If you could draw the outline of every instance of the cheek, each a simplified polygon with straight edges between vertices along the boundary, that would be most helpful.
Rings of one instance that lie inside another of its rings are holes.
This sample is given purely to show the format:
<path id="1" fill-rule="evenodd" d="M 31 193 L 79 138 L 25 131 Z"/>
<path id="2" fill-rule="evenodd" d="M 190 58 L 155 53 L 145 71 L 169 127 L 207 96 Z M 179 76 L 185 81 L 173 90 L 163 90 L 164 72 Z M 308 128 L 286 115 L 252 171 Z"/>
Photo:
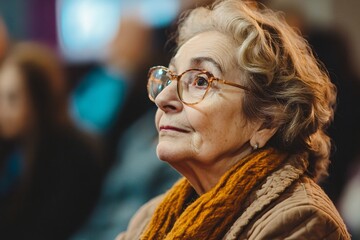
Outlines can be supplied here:
<path id="1" fill-rule="evenodd" d="M 189 143 L 194 153 L 199 154 L 203 154 L 211 149 L 213 144 L 217 144 L 217 137 L 219 133 L 215 125 L 214 127 L 214 122 L 216 122 L 217 116 L 210 113 L 206 114 L 202 111 L 191 111 L 195 109 L 190 109 L 187 113 L 188 122 L 194 130 L 193 134 L 191 136 Z"/>
<path id="2" fill-rule="evenodd" d="M 209 154 L 215 154 L 224 150 L 229 150 L 232 148 L 236 149 L 236 148 L 240 147 L 250 139 L 250 132 L 246 123 L 240 111 L 227 111 L 221 107 L 217 108 L 212 108 L 213 111 L 205 115 L 192 115 L 189 120 L 196 131 L 192 139 L 193 147 L 200 153 L 206 152 Z"/>
<path id="3" fill-rule="evenodd" d="M 198 130 L 194 135 L 192 139 L 192 145 L 198 154 L 210 153 L 215 150 L 222 148 L 228 141 L 228 137 L 227 132 L 226 130 L 217 129 L 217 127 L 211 124 L 209 124 L 207 128 L 203 128 L 199 129 Z"/>

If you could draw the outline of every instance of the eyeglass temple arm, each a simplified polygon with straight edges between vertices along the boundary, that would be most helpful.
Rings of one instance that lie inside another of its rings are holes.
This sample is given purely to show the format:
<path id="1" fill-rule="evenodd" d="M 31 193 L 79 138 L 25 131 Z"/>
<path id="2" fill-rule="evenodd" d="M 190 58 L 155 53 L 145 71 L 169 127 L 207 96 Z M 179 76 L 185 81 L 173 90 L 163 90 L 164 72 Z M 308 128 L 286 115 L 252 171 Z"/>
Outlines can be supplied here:
<path id="1" fill-rule="evenodd" d="M 246 87 L 239 84 L 234 83 L 230 82 L 220 79 L 215 79 L 218 81 L 219 81 L 224 84 L 232 86 L 243 89 L 243 90 L 250 91 L 250 89 Z"/>

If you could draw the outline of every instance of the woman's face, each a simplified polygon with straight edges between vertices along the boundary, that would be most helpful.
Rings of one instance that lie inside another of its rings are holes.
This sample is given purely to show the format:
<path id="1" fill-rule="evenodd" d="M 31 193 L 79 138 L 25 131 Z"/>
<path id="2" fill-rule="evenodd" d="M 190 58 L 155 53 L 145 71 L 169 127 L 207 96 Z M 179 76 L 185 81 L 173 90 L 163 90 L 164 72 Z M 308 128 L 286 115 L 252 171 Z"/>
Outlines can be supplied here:
<path id="1" fill-rule="evenodd" d="M 26 89 L 24 85 L 24 81 L 19 71 L 16 67 L 11 64 L 5 64 L 0 70 L 0 134 L 3 138 L 8 139 L 12 139 L 20 137 L 25 133 L 28 128 L 30 120 L 30 107 L 28 95 Z"/>
<path id="2" fill-rule="evenodd" d="M 249 141 L 254 131 L 258 125 L 245 120 L 242 109 L 242 100 L 245 93 L 242 89 L 215 82 L 214 87 L 210 89 L 206 96 L 200 103 L 193 105 L 186 105 L 181 102 L 176 92 L 176 81 L 174 81 L 158 95 L 155 101 L 158 107 L 156 118 L 156 126 L 159 133 L 159 142 L 157 148 L 157 153 L 160 159 L 175 164 L 188 161 L 208 165 L 215 164 L 223 160 L 235 158 L 251 148 Z M 218 32 L 212 31 L 198 34 L 183 45 L 172 60 L 169 67 L 175 74 L 180 74 L 190 68 L 202 69 L 211 72 L 215 77 L 240 84 L 243 83 L 240 72 L 234 66 L 235 61 L 234 56 L 235 45 L 230 38 Z"/>

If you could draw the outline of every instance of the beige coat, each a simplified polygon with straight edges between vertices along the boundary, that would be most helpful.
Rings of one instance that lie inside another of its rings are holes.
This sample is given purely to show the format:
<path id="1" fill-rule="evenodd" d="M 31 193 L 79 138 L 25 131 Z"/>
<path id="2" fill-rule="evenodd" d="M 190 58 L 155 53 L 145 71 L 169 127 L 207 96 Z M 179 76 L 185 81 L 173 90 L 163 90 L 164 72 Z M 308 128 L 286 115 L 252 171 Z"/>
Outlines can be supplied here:
<path id="1" fill-rule="evenodd" d="M 245 210 L 222 239 L 225 240 L 245 239 L 249 240 L 272 239 L 296 239 L 313 240 L 324 239 L 331 240 L 350 239 L 344 223 L 335 207 L 320 187 L 309 178 L 304 176 L 302 170 L 288 163 L 286 166 L 270 175 L 262 185 L 251 193 L 245 202 Z M 141 208 L 131 221 L 126 232 L 120 234 L 115 240 L 138 240 L 144 230 L 156 208 L 162 200 L 164 196 L 159 196 L 146 204 Z"/>

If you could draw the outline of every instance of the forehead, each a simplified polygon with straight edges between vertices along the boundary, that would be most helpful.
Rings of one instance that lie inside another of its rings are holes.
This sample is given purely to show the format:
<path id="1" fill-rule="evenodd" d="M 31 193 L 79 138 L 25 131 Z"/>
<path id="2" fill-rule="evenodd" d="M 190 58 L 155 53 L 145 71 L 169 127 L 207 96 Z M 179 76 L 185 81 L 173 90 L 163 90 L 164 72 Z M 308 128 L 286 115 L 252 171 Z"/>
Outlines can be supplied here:
<path id="1" fill-rule="evenodd" d="M 172 60 L 170 65 L 171 65 L 179 70 L 184 70 L 190 67 L 194 67 L 195 64 L 199 64 L 199 60 L 206 60 L 209 62 L 213 62 L 214 65 L 218 64 L 222 71 L 226 71 L 233 67 L 235 63 L 234 52 L 235 48 L 235 44 L 231 38 L 219 32 L 215 31 L 210 31 L 201 33 L 195 36 L 183 44 L 180 48 L 177 53 Z"/>

